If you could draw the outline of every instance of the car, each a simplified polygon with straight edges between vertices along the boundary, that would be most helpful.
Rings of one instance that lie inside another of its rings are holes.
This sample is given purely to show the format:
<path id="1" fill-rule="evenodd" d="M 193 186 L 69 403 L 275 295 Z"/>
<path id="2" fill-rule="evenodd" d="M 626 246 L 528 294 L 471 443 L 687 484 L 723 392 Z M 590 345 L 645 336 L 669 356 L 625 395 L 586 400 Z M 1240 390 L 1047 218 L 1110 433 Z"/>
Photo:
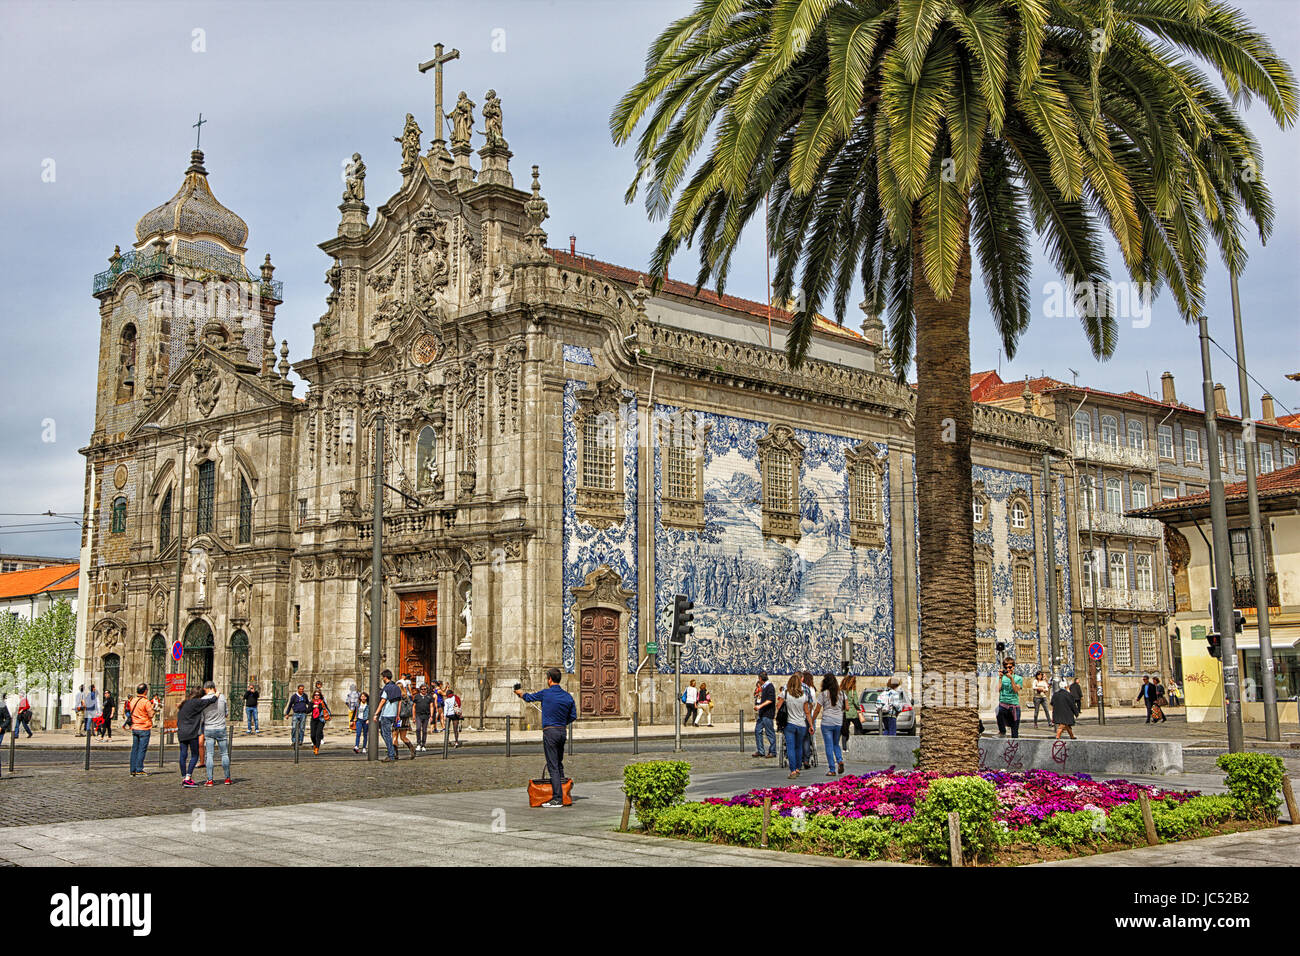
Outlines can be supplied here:
<path id="1" fill-rule="evenodd" d="M 865 690 L 860 697 L 863 708 L 861 719 L 864 730 L 869 733 L 881 733 L 881 723 L 877 714 L 876 704 L 879 697 L 887 688 L 881 688 Z M 901 688 L 899 690 L 903 703 L 901 711 L 897 716 L 896 727 L 897 733 L 903 735 L 916 735 L 916 712 L 909 694 Z"/>

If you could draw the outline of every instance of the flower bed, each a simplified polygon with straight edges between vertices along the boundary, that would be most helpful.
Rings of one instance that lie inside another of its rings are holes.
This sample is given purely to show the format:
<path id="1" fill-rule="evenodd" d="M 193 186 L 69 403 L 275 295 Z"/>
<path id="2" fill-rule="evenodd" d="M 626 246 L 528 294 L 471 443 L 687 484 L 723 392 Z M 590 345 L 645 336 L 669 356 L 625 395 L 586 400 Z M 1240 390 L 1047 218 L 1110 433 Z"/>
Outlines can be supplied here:
<path id="1" fill-rule="evenodd" d="M 709 805 L 740 807 L 761 807 L 766 797 L 772 797 L 773 814 L 786 817 L 831 816 L 850 819 L 876 817 L 904 824 L 912 820 L 932 781 L 942 775 L 919 771 L 895 773 L 881 771 L 855 776 L 843 776 L 825 783 L 754 790 L 728 798 L 709 798 L 702 802 Z M 1015 831 L 1040 823 L 1059 813 L 1099 810 L 1105 813 L 1121 805 L 1136 802 L 1142 791 L 1153 801 L 1183 802 L 1199 794 L 1194 791 L 1170 791 L 1120 780 L 1097 781 L 1085 774 L 1063 775 L 1047 771 L 1033 770 L 1014 773 L 986 772 L 979 775 L 995 786 L 998 806 L 994 818 L 1006 830 Z"/>

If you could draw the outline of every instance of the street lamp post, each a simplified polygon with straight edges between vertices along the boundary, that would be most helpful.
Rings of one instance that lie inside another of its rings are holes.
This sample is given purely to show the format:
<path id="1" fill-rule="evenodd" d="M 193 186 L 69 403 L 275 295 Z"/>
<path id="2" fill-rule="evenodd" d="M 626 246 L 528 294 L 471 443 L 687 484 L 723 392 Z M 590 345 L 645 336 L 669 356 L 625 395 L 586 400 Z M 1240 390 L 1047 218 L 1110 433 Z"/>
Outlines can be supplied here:
<path id="1" fill-rule="evenodd" d="M 180 460 L 179 497 L 177 508 L 176 559 L 174 590 L 172 633 L 173 642 L 180 640 L 180 609 L 183 569 L 185 515 L 186 474 L 187 470 L 186 464 L 188 437 L 188 423 L 182 428 L 181 437 Z M 166 733 L 165 724 L 159 734 L 159 767 L 163 767 Z M 167 434 L 171 431 L 156 423 L 149 423 L 142 427 L 153 429 L 163 434 Z M 166 691 L 164 687 L 164 702 Z"/>

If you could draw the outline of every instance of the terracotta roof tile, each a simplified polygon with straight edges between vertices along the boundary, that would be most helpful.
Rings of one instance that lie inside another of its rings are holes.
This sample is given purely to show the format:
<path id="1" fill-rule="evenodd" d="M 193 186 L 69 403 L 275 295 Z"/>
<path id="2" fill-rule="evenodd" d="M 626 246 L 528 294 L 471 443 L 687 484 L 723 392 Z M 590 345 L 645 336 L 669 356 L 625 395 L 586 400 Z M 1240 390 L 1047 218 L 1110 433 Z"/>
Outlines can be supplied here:
<path id="1" fill-rule="evenodd" d="M 1284 497 L 1292 495 L 1300 495 L 1300 463 L 1259 475 L 1257 479 L 1257 491 L 1260 498 Z M 1200 493 L 1162 501 L 1148 508 L 1129 512 L 1130 515 L 1151 516 L 1184 510 L 1207 504 L 1210 500 L 1209 490 Z M 1244 500 L 1247 494 L 1247 482 L 1243 481 L 1225 486 L 1225 501 Z"/>
<path id="2" fill-rule="evenodd" d="M 76 587 L 79 568 L 77 563 L 42 568 L 0 573 L 0 600 L 33 595 L 45 592 L 71 590 Z M 72 579 L 69 585 L 68 578 Z"/>

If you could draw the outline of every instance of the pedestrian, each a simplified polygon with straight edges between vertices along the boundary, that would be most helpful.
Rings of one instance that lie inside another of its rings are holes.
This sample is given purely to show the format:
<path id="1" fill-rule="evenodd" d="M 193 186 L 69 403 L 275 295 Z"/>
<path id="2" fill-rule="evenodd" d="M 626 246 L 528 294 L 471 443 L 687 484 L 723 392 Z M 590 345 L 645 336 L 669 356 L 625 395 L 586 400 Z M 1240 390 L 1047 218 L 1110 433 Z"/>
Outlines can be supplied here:
<path id="1" fill-rule="evenodd" d="M 1013 739 L 1018 738 L 1018 733 L 1020 718 L 1020 704 L 1019 691 L 1023 684 L 1023 679 L 1015 674 L 1015 658 L 1005 658 L 999 684 L 999 700 L 996 718 L 999 737 L 1006 737 L 1008 728 Z"/>
<path id="2" fill-rule="evenodd" d="M 1074 676 L 1070 685 L 1069 690 L 1075 702 L 1075 712 L 1076 716 L 1080 715 L 1082 708 L 1083 693 L 1077 676 Z"/>
<path id="3" fill-rule="evenodd" d="M 3 746 L 4 736 L 13 729 L 12 724 L 12 717 L 7 705 L 4 695 L 0 694 L 0 746 Z"/>
<path id="4" fill-rule="evenodd" d="M 696 682 L 693 678 L 689 683 L 688 687 L 684 689 L 681 700 L 685 706 L 685 711 L 683 723 L 691 726 L 696 713 L 699 692 L 696 686 Z"/>
<path id="5" fill-rule="evenodd" d="M 1180 701 L 1180 690 L 1176 680 L 1171 680 L 1166 688 L 1166 694 L 1169 706 L 1178 706 Z"/>
<path id="6" fill-rule="evenodd" d="M 1153 722 L 1167 722 L 1167 715 L 1163 712 L 1167 702 L 1165 688 L 1161 681 L 1160 675 L 1153 675 L 1151 683 L 1154 688 L 1152 695 L 1153 700 L 1151 708 Z"/>
<path id="7" fill-rule="evenodd" d="M 844 713 L 841 734 L 841 750 L 847 749 L 850 733 L 850 725 L 855 726 L 859 736 L 865 732 L 861 722 L 860 711 L 860 703 L 856 685 L 856 675 L 846 675 L 840 685 L 840 689 L 844 696 Z"/>
<path id="8" fill-rule="evenodd" d="M 755 695 L 755 740 L 756 750 L 752 756 L 772 758 L 776 757 L 776 736 L 774 728 L 774 722 L 776 707 L 776 690 L 774 685 L 769 679 L 766 671 L 759 671 Z M 765 736 L 768 741 L 765 755 L 763 742 Z"/>
<path id="9" fill-rule="evenodd" d="M 244 695 L 244 704 L 246 719 L 246 730 L 243 735 L 260 735 L 260 727 L 258 717 L 258 704 L 260 695 L 254 684 L 250 683 Z"/>
<path id="10" fill-rule="evenodd" d="M 203 714 L 203 738 L 212 745 L 206 748 L 205 765 L 207 776 L 205 786 L 214 786 L 214 757 L 219 749 L 225 785 L 232 785 L 230 770 L 229 731 L 228 725 L 229 705 L 227 698 L 218 692 L 214 681 L 209 680 L 204 683 L 205 696 L 204 700 L 208 702 Z"/>
<path id="11" fill-rule="evenodd" d="M 445 704 L 442 681 L 436 681 L 434 684 L 434 698 L 433 715 L 434 727 L 433 729 L 435 734 L 442 733 L 444 725 L 444 721 L 443 712 Z"/>
<path id="12" fill-rule="evenodd" d="M 112 724 L 117 712 L 117 706 L 116 701 L 111 691 L 107 690 L 103 693 L 101 720 L 99 735 L 102 740 L 106 736 L 108 740 L 112 740 Z"/>
<path id="13" fill-rule="evenodd" d="M 803 742 L 803 769 L 809 769 L 815 757 L 816 736 L 813 724 L 809 724 L 807 734 Z M 810 671 L 805 670 L 800 673 L 805 693 L 811 706 L 816 693 L 815 679 Z"/>
<path id="14" fill-rule="evenodd" d="M 94 733 L 94 721 L 96 717 L 100 716 L 100 705 L 99 696 L 94 684 L 92 682 L 85 698 L 85 729 L 87 734 Z"/>
<path id="15" fill-rule="evenodd" d="M 812 716 L 814 721 L 820 716 L 822 738 L 827 759 L 827 776 L 833 776 L 844 773 L 843 755 L 840 740 L 844 727 L 845 699 L 836 677 L 830 672 L 823 676 L 820 692 L 816 698 L 816 705 Z"/>
<path id="16" fill-rule="evenodd" d="M 1035 672 L 1032 688 L 1034 707 L 1034 726 L 1038 727 L 1038 716 L 1040 707 L 1043 712 L 1044 719 L 1050 721 L 1051 717 L 1048 706 L 1050 685 L 1042 670 Z"/>
<path id="17" fill-rule="evenodd" d="M 359 696 L 354 724 L 355 732 L 354 754 L 360 753 L 363 740 L 368 742 L 369 708 L 368 693 L 362 692 Z"/>
<path id="18" fill-rule="evenodd" d="M 707 726 L 712 727 L 712 719 L 711 714 L 713 707 L 713 700 L 706 683 L 701 683 L 697 700 L 695 717 L 694 718 L 694 726 L 698 727 L 701 716 L 707 717 Z"/>
<path id="19" fill-rule="evenodd" d="M 444 721 L 451 726 L 455 741 L 453 747 L 460 748 L 459 731 L 462 715 L 461 700 L 449 683 L 444 688 Z"/>
<path id="20" fill-rule="evenodd" d="M 311 707 L 310 701 L 305 692 L 305 685 L 300 683 L 295 694 L 291 696 L 286 704 L 284 716 L 291 717 L 291 748 L 296 744 L 300 746 L 303 741 L 304 732 Z"/>
<path id="21" fill-rule="evenodd" d="M 20 697 L 16 717 L 16 725 L 13 731 L 16 738 L 19 731 L 24 729 L 29 739 L 33 736 L 31 728 L 32 711 L 28 697 L 25 691 L 20 691 Z"/>
<path id="22" fill-rule="evenodd" d="M 1151 682 L 1147 676 L 1143 676 L 1141 685 L 1137 696 L 1134 703 L 1139 702 L 1144 704 L 1146 712 L 1146 724 L 1152 723 L 1152 711 L 1155 700 L 1155 694 L 1156 686 Z"/>
<path id="23" fill-rule="evenodd" d="M 429 725 L 432 718 L 434 700 L 431 685 L 425 684 L 416 688 L 412 696 L 415 726 L 417 736 L 416 745 L 417 752 L 425 752 L 427 748 L 427 740 Z"/>
<path id="24" fill-rule="evenodd" d="M 1051 718 L 1056 727 L 1055 739 L 1060 739 L 1062 732 L 1066 732 L 1071 739 L 1077 739 L 1072 728 L 1076 718 L 1075 699 L 1063 678 L 1058 683 L 1058 687 L 1051 699 L 1051 705 L 1052 711 Z"/>
<path id="25" fill-rule="evenodd" d="M 125 725 L 132 731 L 132 748 L 130 758 L 130 772 L 132 777 L 147 776 L 144 766 L 151 734 L 155 712 L 153 705 L 147 696 L 148 684 L 141 683 L 136 686 L 136 695 L 128 699 L 125 705 Z"/>
<path id="26" fill-rule="evenodd" d="M 785 731 L 786 753 L 790 771 L 787 779 L 793 779 L 798 777 L 803 766 L 803 749 L 805 741 L 810 737 L 812 725 L 812 707 L 810 697 L 805 691 L 802 674 L 796 673 L 789 678 L 784 697 L 784 706 L 787 717 Z"/>
<path id="27" fill-rule="evenodd" d="M 84 736 L 85 730 L 85 685 L 81 684 L 74 698 L 75 728 L 75 734 L 78 738 Z"/>
<path id="28" fill-rule="evenodd" d="M 514 693 L 526 702 L 540 702 L 542 707 L 543 741 L 547 769 L 552 785 L 552 799 L 541 806 L 549 808 L 563 807 L 563 784 L 564 780 L 563 759 L 567 728 L 577 717 L 577 710 L 572 696 L 560 686 L 561 673 L 558 667 L 552 667 L 547 670 L 547 687 L 542 691 L 525 694 L 519 684 L 514 685 Z"/>
<path id="29" fill-rule="evenodd" d="M 159 719 L 164 713 L 164 701 L 162 695 L 155 693 L 151 699 L 155 719 Z"/>
<path id="30" fill-rule="evenodd" d="M 349 720 L 350 724 L 354 724 L 356 719 L 356 712 L 359 702 L 359 693 L 355 683 L 350 683 L 348 691 L 345 696 L 345 706 L 349 712 Z"/>
<path id="31" fill-rule="evenodd" d="M 376 711 L 379 721 L 379 731 L 386 747 L 386 756 L 382 762 L 395 762 L 398 758 L 393 739 L 394 728 L 398 715 L 398 708 L 402 695 L 401 687 L 393 681 L 391 671 L 386 669 L 380 674 L 385 683 L 379 700 L 376 704 Z"/>
<path id="32" fill-rule="evenodd" d="M 318 680 L 315 684 L 313 694 L 319 692 L 324 700 L 323 682 Z M 322 731 L 323 734 L 323 728 Z"/>
<path id="33" fill-rule="evenodd" d="M 318 683 L 318 689 L 314 691 L 311 703 L 311 738 L 313 746 L 313 753 L 318 755 L 322 744 L 325 730 L 326 722 L 331 719 L 331 713 Z"/>
<path id="34" fill-rule="evenodd" d="M 879 694 L 877 700 L 877 713 L 880 723 L 880 732 L 882 736 L 897 736 L 897 718 L 903 706 L 903 698 L 899 689 L 901 682 L 897 677 L 891 677 L 887 682 L 886 689 Z"/>
<path id="35" fill-rule="evenodd" d="M 180 746 L 179 761 L 182 778 L 182 787 L 191 788 L 198 786 L 192 779 L 193 771 L 200 759 L 199 742 L 203 724 L 203 714 L 210 702 L 205 699 L 201 688 L 190 688 L 178 709 L 176 735 Z"/>

